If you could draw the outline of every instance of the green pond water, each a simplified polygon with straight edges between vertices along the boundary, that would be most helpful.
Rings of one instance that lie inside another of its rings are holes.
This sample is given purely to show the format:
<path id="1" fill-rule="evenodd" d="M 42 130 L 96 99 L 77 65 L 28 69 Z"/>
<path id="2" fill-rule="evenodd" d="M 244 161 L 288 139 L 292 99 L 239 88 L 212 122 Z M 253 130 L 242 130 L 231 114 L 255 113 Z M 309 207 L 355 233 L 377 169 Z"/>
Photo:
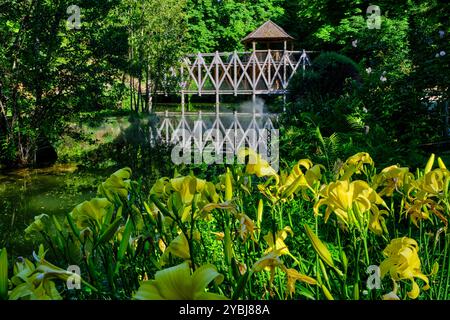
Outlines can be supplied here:
<path id="1" fill-rule="evenodd" d="M 0 247 L 7 247 L 11 256 L 30 255 L 34 249 L 32 241 L 24 238 L 24 229 L 34 220 L 34 216 L 44 213 L 50 215 L 63 216 L 66 212 L 70 212 L 76 205 L 95 196 L 98 183 L 106 177 L 106 173 L 95 173 L 79 170 L 73 165 L 57 165 L 42 169 L 27 169 L 0 171 Z"/>
<path id="2" fill-rule="evenodd" d="M 35 216 L 42 214 L 55 215 L 61 218 L 78 204 L 95 197 L 98 184 L 118 169 L 126 166 L 132 168 L 134 178 L 142 177 L 147 186 L 158 177 L 172 175 L 173 167 L 170 161 L 170 152 L 163 149 L 152 150 L 148 145 L 149 127 L 147 119 L 142 119 L 130 122 L 129 117 L 107 117 L 93 123 L 84 123 L 76 127 L 88 137 L 88 141 L 65 137 L 57 147 L 58 155 L 63 161 L 77 158 L 77 163 L 84 163 L 78 169 L 76 165 L 66 164 L 58 164 L 48 168 L 34 169 L 0 170 L 0 248 L 6 247 L 10 256 L 29 256 L 36 248 L 38 242 L 24 238 L 24 229 L 33 221 Z"/>

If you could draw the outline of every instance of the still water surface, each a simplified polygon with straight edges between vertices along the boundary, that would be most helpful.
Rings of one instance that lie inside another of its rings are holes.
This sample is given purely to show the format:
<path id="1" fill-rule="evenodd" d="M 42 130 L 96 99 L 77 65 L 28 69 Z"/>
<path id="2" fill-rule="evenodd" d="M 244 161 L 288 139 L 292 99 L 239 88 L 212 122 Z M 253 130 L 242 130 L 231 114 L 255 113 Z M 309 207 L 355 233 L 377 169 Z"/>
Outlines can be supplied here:
<path id="1" fill-rule="evenodd" d="M 90 172 L 83 170 L 78 170 L 75 165 L 63 165 L 59 164 L 45 169 L 23 169 L 0 172 L 0 248 L 8 247 L 8 254 L 15 256 L 21 255 L 25 256 L 30 255 L 35 248 L 30 240 L 25 239 L 23 230 L 33 221 L 34 216 L 44 213 L 50 215 L 63 216 L 66 212 L 70 212 L 76 205 L 95 196 L 98 183 L 104 179 L 109 172 Z"/>

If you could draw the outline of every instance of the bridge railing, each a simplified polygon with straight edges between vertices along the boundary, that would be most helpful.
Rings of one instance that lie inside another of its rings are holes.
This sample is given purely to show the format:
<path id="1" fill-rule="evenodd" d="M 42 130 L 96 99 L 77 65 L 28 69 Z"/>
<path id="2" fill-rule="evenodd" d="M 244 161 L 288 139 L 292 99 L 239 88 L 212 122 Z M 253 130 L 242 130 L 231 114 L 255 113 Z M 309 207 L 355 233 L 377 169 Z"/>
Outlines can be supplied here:
<path id="1" fill-rule="evenodd" d="M 304 71 L 311 63 L 308 55 L 311 51 L 258 50 L 251 52 L 230 52 L 200 53 L 187 56 L 183 59 L 180 72 L 182 81 L 182 94 L 196 94 L 201 95 L 206 94 L 231 94 L 235 95 L 242 94 L 282 94 L 286 93 L 289 83 L 293 76 L 299 69 Z"/>

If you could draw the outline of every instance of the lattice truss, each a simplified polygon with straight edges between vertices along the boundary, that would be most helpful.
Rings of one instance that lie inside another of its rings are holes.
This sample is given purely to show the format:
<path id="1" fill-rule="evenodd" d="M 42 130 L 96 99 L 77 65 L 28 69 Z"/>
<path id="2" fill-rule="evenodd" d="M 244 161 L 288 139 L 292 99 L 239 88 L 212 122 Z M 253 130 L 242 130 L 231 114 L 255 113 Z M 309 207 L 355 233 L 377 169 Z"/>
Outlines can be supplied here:
<path id="1" fill-rule="evenodd" d="M 226 154 L 230 157 L 237 155 L 240 149 L 248 147 L 264 155 L 267 160 L 274 161 L 274 157 L 278 156 L 278 132 L 273 123 L 274 115 L 269 114 L 247 113 L 222 113 L 218 114 L 212 113 L 203 115 L 200 111 L 196 116 L 186 115 L 171 115 L 166 111 L 165 115 L 158 124 L 151 137 L 153 142 L 166 143 L 174 145 L 180 145 L 201 152 L 208 149 L 214 149 L 217 153 Z"/>
<path id="2" fill-rule="evenodd" d="M 286 92 L 290 81 L 293 76 L 299 69 L 304 70 L 311 64 L 307 51 L 262 50 L 253 52 L 213 53 L 209 54 L 205 53 L 199 53 L 195 55 L 190 55 L 184 58 L 181 68 L 182 88 L 183 92 L 189 94 L 251 94 L 282 94 Z"/>

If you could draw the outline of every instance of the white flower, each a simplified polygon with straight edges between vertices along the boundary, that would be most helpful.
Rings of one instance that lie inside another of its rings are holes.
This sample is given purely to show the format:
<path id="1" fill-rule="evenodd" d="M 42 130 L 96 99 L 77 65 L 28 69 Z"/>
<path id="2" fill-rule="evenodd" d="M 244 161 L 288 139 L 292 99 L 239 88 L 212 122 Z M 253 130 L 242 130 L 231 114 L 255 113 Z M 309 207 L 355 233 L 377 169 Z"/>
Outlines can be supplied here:
<path id="1" fill-rule="evenodd" d="M 352 45 L 353 47 L 357 47 L 358 40 L 354 40 L 353 42 L 352 40 Z"/>
<path id="2" fill-rule="evenodd" d="M 439 30 L 439 34 L 440 38 L 443 38 L 445 34 L 445 31 L 441 30 Z"/>
<path id="3" fill-rule="evenodd" d="M 388 80 L 387 79 L 383 74 L 380 78 L 380 81 L 384 82 Z"/>
<path id="4" fill-rule="evenodd" d="M 368 111 L 366 107 L 362 107 L 364 108 L 362 109 L 364 113 L 367 113 Z"/>
<path id="5" fill-rule="evenodd" d="M 442 51 L 438 54 L 442 57 L 446 55 L 446 52 L 444 51 Z"/>
<path id="6" fill-rule="evenodd" d="M 367 67 L 369 68 L 366 68 L 366 71 L 369 75 L 372 71 L 372 68 L 371 67 Z"/>
<path id="7" fill-rule="evenodd" d="M 439 56 L 439 53 L 436 53 L 435 57 L 438 58 L 439 58 L 440 54 Z"/>

